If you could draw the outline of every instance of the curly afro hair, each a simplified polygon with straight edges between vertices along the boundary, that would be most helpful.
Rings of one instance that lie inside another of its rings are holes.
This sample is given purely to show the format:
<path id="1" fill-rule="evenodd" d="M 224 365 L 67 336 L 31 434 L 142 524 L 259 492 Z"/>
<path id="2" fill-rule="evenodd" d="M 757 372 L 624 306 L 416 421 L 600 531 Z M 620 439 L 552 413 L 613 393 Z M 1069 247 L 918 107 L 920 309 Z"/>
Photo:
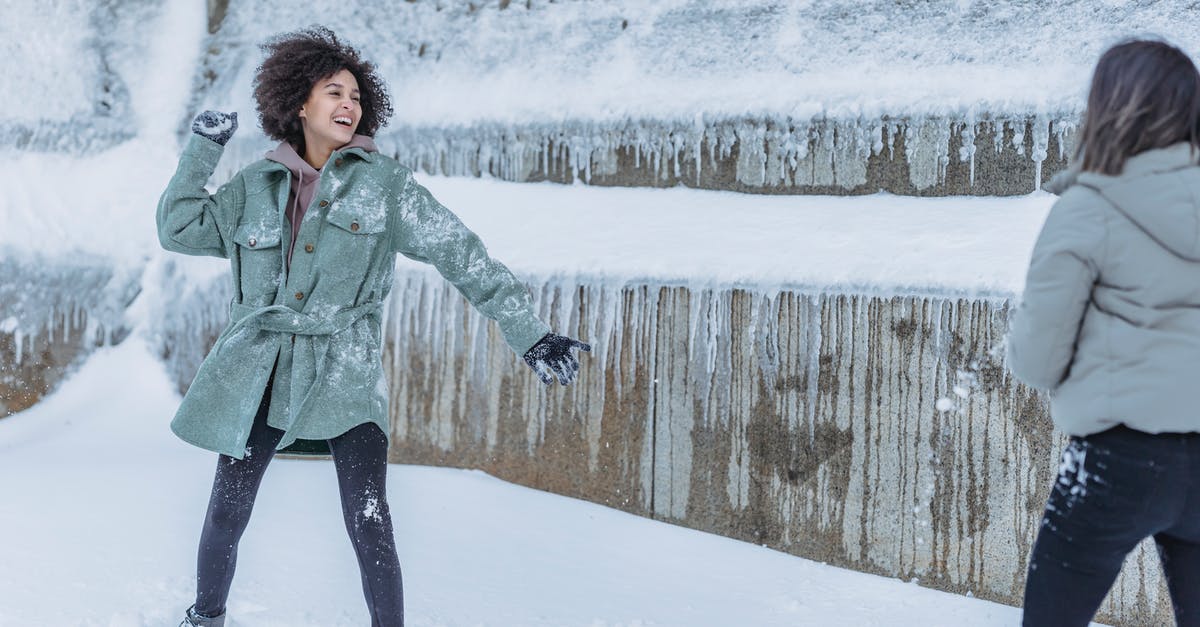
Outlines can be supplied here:
<path id="1" fill-rule="evenodd" d="M 267 136 L 280 141 L 286 141 L 298 148 L 304 147 L 303 129 L 297 112 L 306 101 L 315 82 L 344 69 L 352 73 L 359 84 L 362 114 L 356 133 L 373 137 L 380 127 L 385 126 L 393 111 L 388 92 L 373 63 L 361 58 L 357 50 L 340 42 L 330 29 L 317 26 L 299 31 L 278 35 L 261 46 L 267 56 L 257 70 L 254 82 L 254 93 L 261 126 Z"/>

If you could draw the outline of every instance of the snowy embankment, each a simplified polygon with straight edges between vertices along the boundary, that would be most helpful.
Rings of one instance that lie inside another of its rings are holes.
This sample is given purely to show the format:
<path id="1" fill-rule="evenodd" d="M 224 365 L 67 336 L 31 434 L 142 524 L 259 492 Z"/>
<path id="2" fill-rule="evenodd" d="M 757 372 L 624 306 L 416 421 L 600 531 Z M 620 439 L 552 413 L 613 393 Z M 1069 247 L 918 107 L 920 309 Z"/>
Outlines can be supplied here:
<path id="1" fill-rule="evenodd" d="M 1016 608 L 923 588 L 911 583 L 839 569 L 740 542 L 501 482 L 479 472 L 409 466 L 390 467 L 389 495 L 406 586 L 410 626 L 711 626 L 1012 625 L 1020 619 Z M 195 550 L 216 456 L 175 440 L 166 425 L 179 401 L 158 361 L 137 336 L 118 346 L 99 350 L 58 392 L 33 409 L 0 422 L 0 538 L 4 538 L 3 566 L 0 570 L 0 627 L 159 627 L 173 623 L 194 592 Z M 269 470 L 242 548 L 229 612 L 244 627 L 334 627 L 366 624 L 357 568 L 340 516 L 335 476 L 330 462 L 279 459 Z"/>
<path id="2" fill-rule="evenodd" d="M 491 252 L 521 275 L 539 278 L 569 278 L 585 284 L 683 284 L 693 287 L 738 287 L 836 292 L 1009 296 L 1020 293 L 1032 245 L 1054 197 L 1044 192 L 1017 198 L 917 198 L 881 194 L 857 197 L 821 196 L 759 196 L 678 188 L 663 190 L 503 183 L 498 181 L 424 176 L 418 178 L 485 240 Z"/>
<path id="3" fill-rule="evenodd" d="M 551 0 L 464 4 L 426 3 L 383 5 L 324 0 L 298 5 L 280 0 L 230 3 L 208 65 L 217 76 L 207 97 L 223 107 L 248 106 L 258 43 L 282 31 L 310 26 L 314 15 L 379 62 L 382 75 L 393 88 L 399 125 L 450 127 L 492 122 L 503 124 L 675 120 L 693 125 L 699 120 L 743 116 L 803 120 L 819 117 L 859 120 L 903 116 L 1075 114 L 1082 110 L 1084 89 L 1094 61 L 1107 46 L 1135 31 L 1169 36 L 1191 51 L 1200 44 L 1188 2 L 1116 3 L 935 0 L 919 3 L 866 3 L 856 0 L 830 0 L 818 3 L 777 0 L 617 0 L 601 3 L 556 3 Z"/>
<path id="4" fill-rule="evenodd" d="M 482 237 L 490 252 L 525 280 L 568 279 L 593 284 L 683 284 L 705 286 L 1007 296 L 1019 293 L 1033 242 L 1054 196 L 1042 193 L 1016 198 L 917 198 L 879 194 L 868 196 L 760 196 L 679 188 L 661 190 L 531 184 L 418 175 L 436 197 Z M 122 174 L 143 147 L 128 144 L 91 159 L 26 154 L 10 166 L 28 182 L 42 166 L 78 174 L 81 186 L 55 187 L 34 197 L 0 200 L 7 227 L 0 234 L 0 249 L 20 254 L 82 254 L 111 259 L 114 264 L 140 266 L 160 253 L 154 230 L 154 205 L 174 167 L 168 150 L 150 153 L 162 159 L 141 166 L 142 175 L 135 180 Z M 187 264 L 207 276 L 224 271 L 227 263 L 209 260 Z M 428 266 L 400 260 L 401 270 L 419 272 Z M 116 182 L 104 189 L 86 182 L 108 177 Z"/>

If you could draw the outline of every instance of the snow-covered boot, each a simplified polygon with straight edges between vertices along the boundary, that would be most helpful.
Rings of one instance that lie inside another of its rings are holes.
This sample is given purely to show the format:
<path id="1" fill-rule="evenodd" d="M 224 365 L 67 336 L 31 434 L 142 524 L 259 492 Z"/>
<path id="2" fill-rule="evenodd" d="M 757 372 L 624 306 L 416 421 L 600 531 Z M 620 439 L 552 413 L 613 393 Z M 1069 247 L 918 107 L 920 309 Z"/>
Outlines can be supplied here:
<path id="1" fill-rule="evenodd" d="M 178 627 L 225 627 L 225 613 L 214 617 L 209 617 L 199 614 L 195 609 L 194 605 L 187 609 L 185 617 Z"/>

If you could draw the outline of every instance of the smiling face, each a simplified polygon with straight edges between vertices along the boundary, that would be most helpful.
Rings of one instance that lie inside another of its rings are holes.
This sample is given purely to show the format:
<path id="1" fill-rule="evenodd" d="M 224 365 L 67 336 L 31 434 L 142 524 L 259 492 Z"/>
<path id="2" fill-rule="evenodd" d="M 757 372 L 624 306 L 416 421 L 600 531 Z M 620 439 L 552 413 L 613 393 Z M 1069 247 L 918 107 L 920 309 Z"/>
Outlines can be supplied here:
<path id="1" fill-rule="evenodd" d="M 299 113 L 307 150 L 326 148 L 330 151 L 346 144 L 352 140 L 362 115 L 358 82 L 350 71 L 342 69 L 330 76 L 320 79 L 313 85 L 308 98 L 301 107 Z"/>

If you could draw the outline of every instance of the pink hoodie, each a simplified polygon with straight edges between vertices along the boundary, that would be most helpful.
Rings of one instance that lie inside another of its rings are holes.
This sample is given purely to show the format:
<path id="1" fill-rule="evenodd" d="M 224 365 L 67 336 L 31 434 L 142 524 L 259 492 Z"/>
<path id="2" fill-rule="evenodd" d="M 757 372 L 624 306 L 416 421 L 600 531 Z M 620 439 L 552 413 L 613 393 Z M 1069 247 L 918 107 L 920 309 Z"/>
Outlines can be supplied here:
<path id="1" fill-rule="evenodd" d="M 318 187 L 320 172 L 307 163 L 296 151 L 292 145 L 285 141 L 280 143 L 276 148 L 265 155 L 267 159 L 282 164 L 290 170 L 292 175 L 288 206 L 285 212 L 290 222 L 292 234 L 291 242 L 286 259 L 289 270 L 293 251 L 301 224 Z M 354 147 L 360 148 L 367 152 L 378 152 L 372 138 L 356 133 L 351 141 L 337 150 L 343 150 Z"/>

